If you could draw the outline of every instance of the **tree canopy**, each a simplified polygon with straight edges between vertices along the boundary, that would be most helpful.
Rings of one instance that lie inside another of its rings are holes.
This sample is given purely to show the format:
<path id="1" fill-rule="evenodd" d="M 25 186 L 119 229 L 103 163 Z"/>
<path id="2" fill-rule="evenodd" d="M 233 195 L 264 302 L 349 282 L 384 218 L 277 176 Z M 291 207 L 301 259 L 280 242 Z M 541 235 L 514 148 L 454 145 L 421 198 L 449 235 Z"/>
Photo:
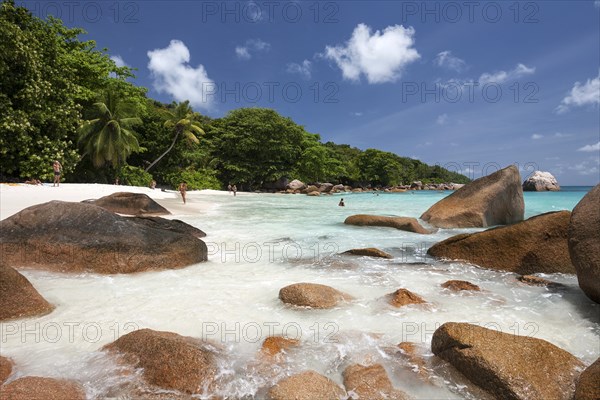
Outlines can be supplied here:
<path id="1" fill-rule="evenodd" d="M 163 104 L 146 96 L 147 89 L 132 84 L 133 72 L 129 67 L 117 67 L 105 50 L 97 50 L 95 41 L 80 41 L 83 30 L 65 27 L 60 20 L 50 17 L 46 20 L 35 17 L 26 8 L 16 6 L 13 0 L 5 0 L 0 3 L 0 146 L 0 176 L 4 179 L 52 178 L 52 160 L 60 160 L 69 181 L 113 182 L 115 174 L 124 182 L 146 185 L 154 178 L 160 183 L 173 186 L 185 179 L 191 189 L 221 188 L 232 182 L 245 189 L 258 189 L 281 178 L 298 178 L 308 182 L 328 182 L 356 185 L 375 185 L 388 186 L 420 180 L 427 182 L 469 182 L 466 177 L 437 166 L 430 166 L 419 161 L 376 149 L 361 150 L 345 144 L 323 143 L 319 134 L 307 132 L 304 127 L 268 108 L 242 108 L 231 111 L 222 118 L 212 119 L 195 112 L 189 102 Z"/>

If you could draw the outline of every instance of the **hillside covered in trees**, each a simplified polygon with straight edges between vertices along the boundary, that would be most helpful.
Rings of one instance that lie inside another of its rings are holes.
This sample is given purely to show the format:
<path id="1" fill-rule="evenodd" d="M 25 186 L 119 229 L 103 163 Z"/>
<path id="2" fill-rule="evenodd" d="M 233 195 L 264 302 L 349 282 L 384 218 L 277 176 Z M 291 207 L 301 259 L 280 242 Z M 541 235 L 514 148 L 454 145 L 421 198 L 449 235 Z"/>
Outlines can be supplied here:
<path id="1" fill-rule="evenodd" d="M 267 108 L 242 108 L 231 111 L 222 118 L 212 119 L 193 110 L 188 102 L 164 104 L 147 97 L 147 89 L 133 84 L 127 79 L 135 76 L 130 68 L 117 66 L 104 51 L 97 50 L 95 41 L 80 41 L 81 29 L 67 28 L 59 19 L 40 20 L 24 8 L 16 6 L 13 0 L 4 0 L 0 6 L 0 149 L 0 180 L 52 179 L 52 160 L 59 160 L 64 167 L 64 176 L 68 182 L 112 183 L 117 176 L 123 184 L 147 186 L 153 178 L 160 184 L 174 186 L 185 179 L 190 189 L 221 188 L 232 182 L 247 190 L 260 188 L 283 177 L 311 182 L 327 182 L 366 186 L 393 186 L 414 181 L 467 183 L 469 178 L 438 166 L 430 166 L 417 160 L 375 149 L 361 150 L 348 145 L 323 142 L 318 134 L 307 132 L 303 126 Z"/>

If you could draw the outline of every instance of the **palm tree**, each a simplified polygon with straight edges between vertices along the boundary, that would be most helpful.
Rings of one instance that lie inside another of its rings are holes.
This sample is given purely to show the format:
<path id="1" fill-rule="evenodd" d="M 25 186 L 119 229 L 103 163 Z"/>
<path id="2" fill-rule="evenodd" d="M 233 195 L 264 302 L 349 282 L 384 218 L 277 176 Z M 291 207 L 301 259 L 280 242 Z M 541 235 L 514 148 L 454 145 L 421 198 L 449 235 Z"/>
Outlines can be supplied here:
<path id="1" fill-rule="evenodd" d="M 79 130 L 79 143 L 84 150 L 83 156 L 89 155 L 94 166 L 101 167 L 109 163 L 115 168 L 124 163 L 126 159 L 132 152 L 139 151 L 140 147 L 137 138 L 137 134 L 130 128 L 142 123 L 141 119 L 134 116 L 138 110 L 133 102 L 124 101 L 113 90 L 108 90 L 102 93 L 101 100 L 93 104 L 89 114 L 94 118 L 85 121 Z"/>
<path id="2" fill-rule="evenodd" d="M 179 137 L 182 136 L 191 144 L 198 144 L 199 142 L 197 135 L 203 135 L 204 132 L 200 126 L 200 123 L 195 119 L 199 116 L 193 110 L 189 104 L 189 101 L 187 101 L 178 104 L 173 111 L 167 110 L 165 111 L 166 117 L 164 124 L 165 127 L 174 133 L 174 138 L 168 149 L 164 152 L 153 162 L 145 169 L 145 172 L 149 170 L 163 158 L 167 154 L 172 150 Z"/>

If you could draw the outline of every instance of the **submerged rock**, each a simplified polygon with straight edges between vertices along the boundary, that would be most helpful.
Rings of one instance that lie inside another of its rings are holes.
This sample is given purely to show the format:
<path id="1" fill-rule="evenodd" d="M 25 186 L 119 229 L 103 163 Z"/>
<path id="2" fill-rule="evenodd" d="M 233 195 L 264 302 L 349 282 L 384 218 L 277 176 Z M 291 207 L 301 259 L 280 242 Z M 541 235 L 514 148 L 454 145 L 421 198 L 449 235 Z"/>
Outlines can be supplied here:
<path id="1" fill-rule="evenodd" d="M 8 358 L 0 356 L 0 385 L 2 385 L 8 378 L 11 375 L 12 371 L 12 365 L 13 365 L 12 361 Z"/>
<path id="2" fill-rule="evenodd" d="M 79 384 L 73 381 L 58 379 L 28 376 L 16 380 L 0 387 L 0 399 L 13 400 L 60 400 L 85 400 L 86 396 L 84 388 Z"/>
<path id="3" fill-rule="evenodd" d="M 508 399 L 571 399 L 575 390 L 575 380 L 584 366 L 578 359 L 569 353 L 544 340 L 504 333 L 465 323 L 447 322 L 434 332 L 431 345 L 432 351 L 435 355 L 447 361 L 471 381 L 497 398 Z"/>
<path id="4" fill-rule="evenodd" d="M 120 337 L 118 340 L 103 347 L 103 349 L 117 354 L 123 357 L 124 362 L 136 368 L 142 368 L 143 379 L 150 384 L 165 389 L 177 390 L 184 393 L 193 394 L 201 394 L 205 388 L 212 388 L 215 382 L 217 370 L 216 357 L 216 348 L 207 343 L 195 338 L 182 336 L 175 333 L 141 329 Z"/>
<path id="5" fill-rule="evenodd" d="M 353 249 L 346 251 L 340 254 L 346 254 L 360 256 L 365 256 L 379 258 L 392 259 L 393 257 L 392 255 L 381 250 L 376 248 L 362 248 L 360 249 Z"/>
<path id="6" fill-rule="evenodd" d="M 404 288 L 400 288 L 387 296 L 389 304 L 390 304 L 396 307 L 401 307 L 406 305 L 415 304 L 422 304 L 427 302 L 423 298 L 416 294 Z"/>
<path id="7" fill-rule="evenodd" d="M 454 228 L 483 227 L 512 224 L 523 220 L 524 216 L 524 201 L 520 175 L 517 167 L 512 165 L 494 173 L 475 180 L 459 189 L 436 203 L 421 215 L 421 219 L 439 228 Z"/>
<path id="8" fill-rule="evenodd" d="M 538 171 L 534 171 L 533 174 L 524 181 L 522 186 L 524 191 L 559 191 L 560 187 L 555 177 L 549 172 Z"/>
<path id="9" fill-rule="evenodd" d="M 454 291 L 481 291 L 480 287 L 470 282 L 461 280 L 450 280 L 440 285 L 443 288 L 448 289 Z"/>
<path id="10" fill-rule="evenodd" d="M 567 229 L 570 217 L 570 211 L 561 211 L 538 215 L 520 223 L 509 226 L 490 229 L 485 231 L 471 234 L 461 234 L 449 238 L 432 246 L 427 253 L 433 257 L 462 261 L 475 264 L 485 268 L 514 272 L 521 274 L 546 273 L 576 273 L 569 256 L 567 241 Z"/>
<path id="11" fill-rule="evenodd" d="M 264 341 L 261 348 L 262 353 L 269 356 L 275 356 L 286 351 L 291 348 L 296 347 L 300 344 L 300 341 L 296 339 L 291 339 L 280 336 L 268 336 Z"/>
<path id="12" fill-rule="evenodd" d="M 597 303 L 600 303 L 600 191 L 600 183 L 586 194 L 573 210 L 568 230 L 568 244 L 570 256 L 576 270 L 579 286 L 588 297 Z"/>
<path id="13" fill-rule="evenodd" d="M 145 194 L 125 192 L 118 192 L 95 200 L 86 200 L 84 203 L 93 204 L 115 213 L 130 215 L 166 215 L 171 213 L 155 201 Z"/>
<path id="14" fill-rule="evenodd" d="M 86 271 L 105 274 L 126 273 L 179 268 L 207 260 L 207 248 L 204 242 L 192 235 L 146 226 L 127 217 L 123 217 L 91 204 L 54 201 L 30 207 L 0 222 L 0 257 L 14 267 L 33 267 L 62 272 L 81 272 Z"/>
<path id="15" fill-rule="evenodd" d="M 271 400 L 329 400 L 346 398 L 346 392 L 332 380 L 314 371 L 306 371 L 280 380 L 277 384 L 270 389 L 268 393 L 267 398 Z"/>
<path id="16" fill-rule="evenodd" d="M 326 285 L 310 283 L 297 283 L 282 288 L 279 293 L 279 298 L 285 303 L 297 306 L 307 307 L 323 309 L 332 308 L 342 302 L 351 300 L 352 296 L 346 294 Z"/>
<path id="17" fill-rule="evenodd" d="M 363 399 L 376 400 L 391 399 L 400 400 L 409 399 L 409 396 L 399 390 L 394 388 L 384 367 L 380 364 L 374 364 L 369 366 L 365 366 L 360 364 L 354 364 L 346 368 L 343 373 L 344 385 L 347 391 L 350 395 L 349 399 Z"/>
<path id="18" fill-rule="evenodd" d="M 0 321 L 28 317 L 44 315 L 52 311 L 55 308 L 43 298 L 26 278 L 14 269 L 0 263 Z"/>
<path id="19" fill-rule="evenodd" d="M 358 214 L 346 218 L 344 223 L 350 225 L 363 226 L 367 226 L 390 227 L 405 231 L 423 234 L 433 233 L 421 226 L 415 218 L 405 217 L 393 217 Z"/>
<path id="20" fill-rule="evenodd" d="M 600 358 L 597 360 L 584 370 L 577 380 L 575 395 L 573 400 L 596 400 L 600 399 Z"/>
<path id="21" fill-rule="evenodd" d="M 550 281 L 546 279 L 537 276 L 531 275 L 521 275 L 523 276 L 518 276 L 517 279 L 518 280 L 523 283 L 532 286 L 536 286 L 557 287 L 561 287 L 562 285 L 558 283 Z"/>

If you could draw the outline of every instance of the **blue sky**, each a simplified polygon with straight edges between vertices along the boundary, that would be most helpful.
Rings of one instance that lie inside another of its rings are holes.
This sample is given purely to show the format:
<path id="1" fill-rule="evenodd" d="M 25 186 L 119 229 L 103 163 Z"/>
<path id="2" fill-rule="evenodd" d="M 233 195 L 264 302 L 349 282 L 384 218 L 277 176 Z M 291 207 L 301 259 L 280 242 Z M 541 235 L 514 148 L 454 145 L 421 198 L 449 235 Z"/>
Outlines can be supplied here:
<path id="1" fill-rule="evenodd" d="M 309 132 L 320 134 L 323 140 L 345 143 L 364 149 L 377 148 L 443 166 L 475 178 L 512 163 L 518 163 L 524 177 L 536 169 L 552 172 L 562 185 L 595 185 L 600 179 L 600 1 L 493 1 L 489 2 L 377 1 L 141 1 L 21 1 L 38 16 L 57 15 L 68 25 L 81 27 L 117 61 L 138 69 L 135 83 L 149 88 L 149 96 L 164 102 L 190 99 L 197 111 L 216 118 L 235 108 L 253 106 L 270 107 L 304 125 Z"/>

